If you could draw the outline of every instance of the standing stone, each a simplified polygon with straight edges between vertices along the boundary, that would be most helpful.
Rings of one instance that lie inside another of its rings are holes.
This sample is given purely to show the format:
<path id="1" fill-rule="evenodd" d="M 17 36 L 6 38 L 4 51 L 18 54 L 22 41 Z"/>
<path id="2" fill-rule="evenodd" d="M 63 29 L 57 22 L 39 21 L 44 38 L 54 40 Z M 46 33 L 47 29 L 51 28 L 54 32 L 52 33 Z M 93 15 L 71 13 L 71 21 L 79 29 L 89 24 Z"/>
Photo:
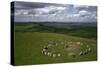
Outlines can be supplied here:
<path id="1" fill-rule="evenodd" d="M 82 50 L 79 54 L 79 56 L 83 55 L 83 54 Z"/>
<path id="2" fill-rule="evenodd" d="M 44 51 L 46 51 L 46 49 L 41 50 Z"/>
<path id="3" fill-rule="evenodd" d="M 41 52 L 44 53 L 43 49 Z"/>
<path id="4" fill-rule="evenodd" d="M 89 53 L 91 50 L 91 48 L 88 48 Z"/>
<path id="5" fill-rule="evenodd" d="M 56 55 L 61 56 L 61 54 L 59 53 Z"/>
<path id="6" fill-rule="evenodd" d="M 48 52 L 47 55 L 50 56 L 50 52 Z"/>
<path id="7" fill-rule="evenodd" d="M 58 45 L 56 42 L 56 47 Z"/>
<path id="8" fill-rule="evenodd" d="M 56 54 L 53 54 L 53 57 L 56 57 Z"/>
<path id="9" fill-rule="evenodd" d="M 47 55 L 47 52 L 44 52 L 45 55 Z"/>

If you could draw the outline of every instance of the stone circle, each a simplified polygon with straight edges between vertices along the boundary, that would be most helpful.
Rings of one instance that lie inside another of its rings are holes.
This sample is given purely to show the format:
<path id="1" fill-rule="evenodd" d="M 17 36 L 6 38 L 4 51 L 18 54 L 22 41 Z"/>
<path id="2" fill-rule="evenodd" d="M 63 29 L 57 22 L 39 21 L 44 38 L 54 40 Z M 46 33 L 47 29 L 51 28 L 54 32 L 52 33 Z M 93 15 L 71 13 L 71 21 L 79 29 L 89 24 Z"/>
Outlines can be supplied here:
<path id="1" fill-rule="evenodd" d="M 70 42 L 72 41 L 67 42 L 66 40 L 64 41 L 59 40 L 58 42 L 56 41 L 50 41 L 46 43 L 46 47 L 45 45 L 44 47 L 41 52 L 43 52 L 41 53 L 47 56 L 58 57 L 63 56 L 63 49 L 65 51 L 65 55 L 68 56 L 72 57 L 81 56 L 88 54 L 91 50 L 90 46 L 88 45 L 85 46 L 85 49 L 81 49 L 80 52 L 74 52 L 78 50 L 83 46 L 84 46 L 84 43 L 78 41 L 76 42 Z M 60 47 L 61 47 L 61 48 L 60 49 Z M 57 50 L 56 51 L 56 49 L 57 49 Z"/>

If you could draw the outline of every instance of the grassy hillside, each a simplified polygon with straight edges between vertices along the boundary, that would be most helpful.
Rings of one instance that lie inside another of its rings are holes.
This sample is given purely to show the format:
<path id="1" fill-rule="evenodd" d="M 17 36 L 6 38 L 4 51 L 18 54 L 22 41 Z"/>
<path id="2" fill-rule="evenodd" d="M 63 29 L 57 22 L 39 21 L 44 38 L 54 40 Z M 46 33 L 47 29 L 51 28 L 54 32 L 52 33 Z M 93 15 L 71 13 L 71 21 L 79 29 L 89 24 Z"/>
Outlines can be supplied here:
<path id="1" fill-rule="evenodd" d="M 85 24 L 75 24 L 77 23 L 73 24 L 68 24 L 56 23 L 52 24 L 54 23 L 25 23 L 19 24 L 21 23 L 16 23 L 15 26 L 15 31 L 20 32 L 28 32 L 26 31 L 31 32 L 46 32 L 59 33 L 68 35 L 73 36 L 81 37 L 86 38 L 87 38 L 91 39 L 89 38 L 93 39 L 97 39 L 97 27 L 95 23 L 93 24 L 87 24 L 89 23 Z"/>
<path id="2" fill-rule="evenodd" d="M 15 36 L 14 44 L 15 50 L 14 48 L 15 55 L 14 53 L 15 60 L 15 64 L 18 65 L 35 64 L 58 63 L 68 62 L 72 62 L 89 61 L 96 60 L 97 58 L 97 41 L 96 43 L 97 35 L 97 28 L 96 24 L 75 24 L 51 23 L 15 23 L 15 32 L 14 30 Z M 44 48 L 45 47 L 46 47 L 50 44 L 52 45 L 50 46 L 46 52 L 48 52 L 55 53 L 55 54 L 59 53 L 62 55 L 60 56 L 53 57 L 53 53 L 52 56 L 48 56 L 41 52 Z M 85 50 L 86 52 L 89 48 L 91 49 L 90 51 L 84 53 L 84 52 Z M 82 44 L 84 45 L 78 45 L 76 44 L 77 42 Z M 79 52 L 83 52 L 82 54 L 82 55 L 78 55 L 81 53 Z M 67 47 L 65 49 L 65 47 L 67 43 Z M 49 42 L 53 42 L 53 43 L 49 43 Z M 70 44 L 68 43 L 71 42 Z M 63 43 L 65 44 L 60 44 Z M 57 44 L 59 45 L 54 45 Z"/>

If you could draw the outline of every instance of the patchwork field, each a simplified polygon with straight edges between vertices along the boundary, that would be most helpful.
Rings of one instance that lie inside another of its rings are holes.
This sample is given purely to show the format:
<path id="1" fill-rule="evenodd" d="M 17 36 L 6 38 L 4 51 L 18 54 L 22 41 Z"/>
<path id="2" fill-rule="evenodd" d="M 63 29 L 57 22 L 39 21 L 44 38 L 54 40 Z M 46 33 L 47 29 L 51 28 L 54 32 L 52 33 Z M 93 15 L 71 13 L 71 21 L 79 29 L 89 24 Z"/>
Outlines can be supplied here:
<path id="1" fill-rule="evenodd" d="M 51 23 L 19 23 L 15 23 L 15 40 L 14 48 L 15 46 L 15 65 L 19 65 L 36 64 L 42 64 L 55 63 L 72 62 L 88 61 L 92 61 L 97 59 L 97 42 L 96 38 L 97 34 L 97 28 L 96 24 L 69 24 Z"/>

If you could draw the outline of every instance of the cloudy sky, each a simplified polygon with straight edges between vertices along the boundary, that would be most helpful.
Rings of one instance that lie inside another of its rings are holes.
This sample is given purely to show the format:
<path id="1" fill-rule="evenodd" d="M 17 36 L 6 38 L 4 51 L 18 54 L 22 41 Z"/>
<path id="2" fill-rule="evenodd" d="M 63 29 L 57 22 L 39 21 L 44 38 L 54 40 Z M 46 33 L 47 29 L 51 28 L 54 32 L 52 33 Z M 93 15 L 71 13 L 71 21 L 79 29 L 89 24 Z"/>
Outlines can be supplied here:
<path id="1" fill-rule="evenodd" d="M 14 15 L 14 21 L 17 22 L 37 22 L 35 21 L 39 22 L 43 22 L 46 21 L 50 22 L 48 21 L 53 22 L 51 21 L 60 22 L 96 22 L 97 20 L 97 7 L 95 6 L 77 5 L 61 4 L 55 4 L 51 3 L 53 4 L 47 3 L 40 3 L 24 2 L 14 2 L 14 12 L 15 10 L 14 14 L 12 10 L 12 15 Z"/>

